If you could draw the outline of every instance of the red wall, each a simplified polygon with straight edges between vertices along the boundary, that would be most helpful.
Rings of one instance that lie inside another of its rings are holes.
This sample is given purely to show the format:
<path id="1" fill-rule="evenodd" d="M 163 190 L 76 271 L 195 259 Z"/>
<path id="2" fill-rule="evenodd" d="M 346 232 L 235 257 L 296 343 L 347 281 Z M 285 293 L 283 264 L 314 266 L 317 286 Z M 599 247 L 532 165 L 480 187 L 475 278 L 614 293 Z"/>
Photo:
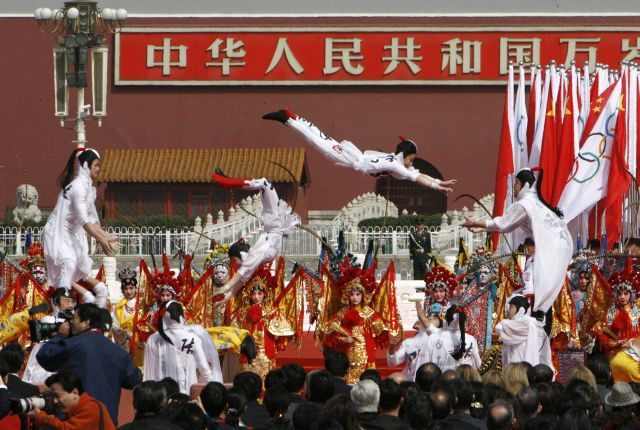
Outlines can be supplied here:
<path id="1" fill-rule="evenodd" d="M 304 146 L 305 142 L 296 134 L 277 123 L 260 120 L 262 114 L 285 106 L 313 121 L 335 139 L 350 139 L 362 149 L 394 150 L 399 133 L 415 140 L 421 157 L 434 164 L 446 178 L 459 178 L 454 194 L 469 193 L 479 196 L 492 192 L 504 94 L 503 86 L 294 87 L 275 86 L 255 87 L 118 87 L 111 85 L 108 101 L 108 115 L 101 129 L 93 122 L 88 125 L 89 144 L 99 150 L 107 148 L 225 147 Z M 2 100 L 0 107 L 1 158 L 0 179 L 0 208 L 15 204 L 15 188 L 26 180 L 36 186 L 40 193 L 40 206 L 53 206 L 57 193 L 55 181 L 72 147 L 75 134 L 71 123 L 61 129 L 53 116 L 52 35 L 40 33 L 33 19 L 6 18 L 0 27 L 0 51 L 3 59 L 0 74 Z M 359 194 L 375 190 L 375 179 L 332 166 L 322 157 L 308 148 L 308 158 L 311 180 L 311 188 L 299 194 L 298 210 L 339 209 Z M 134 19 L 127 22 L 128 26 L 188 26 L 293 24 L 285 19 L 275 20 L 202 19 L 198 20 Z M 325 19 L 321 22 L 333 25 L 428 25 L 432 20 L 378 20 Z M 459 20 L 437 21 L 437 25 L 536 24 L 542 20 L 521 19 L 517 22 L 498 19 L 481 21 Z M 295 19 L 295 25 L 320 25 L 317 19 Z M 549 22 L 555 24 L 576 24 L 584 21 L 575 19 Z M 594 24 L 612 24 L 611 20 L 603 22 L 591 20 Z M 24 165 L 24 173 L 19 166 L 18 156 Z M 621 18 L 623 24 L 635 24 Z"/>

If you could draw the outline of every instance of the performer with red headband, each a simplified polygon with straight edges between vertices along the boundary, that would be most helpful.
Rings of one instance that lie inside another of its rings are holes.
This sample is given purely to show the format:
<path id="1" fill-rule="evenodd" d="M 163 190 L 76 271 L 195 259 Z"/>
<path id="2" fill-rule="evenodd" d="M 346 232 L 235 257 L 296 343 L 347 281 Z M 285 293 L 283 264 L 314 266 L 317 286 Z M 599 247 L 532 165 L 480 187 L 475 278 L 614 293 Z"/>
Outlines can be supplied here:
<path id="1" fill-rule="evenodd" d="M 239 188 L 247 190 L 259 190 L 263 208 L 258 217 L 262 223 L 264 230 L 252 248 L 243 242 L 234 244 L 229 249 L 229 256 L 232 261 L 239 266 L 237 271 L 229 280 L 222 289 L 214 293 L 214 297 L 224 294 L 224 298 L 217 305 L 224 304 L 239 291 L 241 287 L 251 279 L 259 267 L 266 262 L 273 260 L 281 249 L 283 237 L 291 233 L 301 221 L 298 215 L 294 213 L 280 201 L 272 184 L 266 178 L 256 179 L 233 179 L 214 173 L 212 179 L 226 188 Z"/>
<path id="2" fill-rule="evenodd" d="M 51 213 L 43 230 L 42 239 L 48 272 L 48 281 L 50 286 L 70 289 L 75 281 L 87 279 L 94 262 L 90 256 L 85 232 L 97 240 L 107 255 L 121 248 L 121 244 L 101 228 L 98 215 L 95 206 L 96 190 L 93 184 L 97 179 L 100 171 L 100 156 L 95 149 L 86 149 L 81 152 L 74 151 L 69 158 L 66 166 L 59 179 L 61 189 L 55 208 Z M 102 288 L 107 289 L 101 282 L 93 290 Z"/>
<path id="3" fill-rule="evenodd" d="M 294 114 L 287 110 L 281 110 L 264 115 L 262 119 L 278 121 L 295 129 L 315 148 L 336 165 L 348 168 L 369 175 L 377 177 L 389 175 L 397 179 L 412 181 L 429 188 L 448 193 L 453 191 L 449 186 L 453 185 L 458 181 L 454 179 L 445 181 L 423 174 L 412 166 L 413 162 L 417 155 L 417 145 L 412 141 L 400 136 L 401 142 L 397 145 L 395 153 L 386 153 L 375 151 L 365 151 L 364 153 L 351 142 L 346 140 L 339 142 L 333 139 L 324 133 L 315 125 L 309 121 Z"/>
<path id="4" fill-rule="evenodd" d="M 542 321 L 560 292 L 565 280 L 567 268 L 571 260 L 573 248 L 571 237 L 566 225 L 562 218 L 563 214 L 559 209 L 551 206 L 540 196 L 540 187 L 543 172 L 541 170 L 537 181 L 532 169 L 521 169 L 515 177 L 513 188 L 513 194 L 518 199 L 505 211 L 504 215 L 487 221 L 467 219 L 461 226 L 468 228 L 473 232 L 484 231 L 508 233 L 519 228 L 523 231 L 525 237 L 531 237 L 536 244 L 543 248 L 543 252 L 536 253 L 532 268 L 532 291 L 525 288 L 524 295 L 534 302 L 532 316 Z M 550 327 L 550 322 L 548 317 L 546 323 Z M 534 182 L 538 188 L 534 188 Z"/>

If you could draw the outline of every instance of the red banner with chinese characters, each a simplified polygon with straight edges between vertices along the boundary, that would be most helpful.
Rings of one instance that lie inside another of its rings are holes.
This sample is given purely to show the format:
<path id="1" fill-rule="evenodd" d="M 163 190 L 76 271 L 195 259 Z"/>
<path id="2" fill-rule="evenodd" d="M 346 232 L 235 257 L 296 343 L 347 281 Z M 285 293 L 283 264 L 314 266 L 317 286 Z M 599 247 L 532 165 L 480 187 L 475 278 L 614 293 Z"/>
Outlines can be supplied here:
<path id="1" fill-rule="evenodd" d="M 624 59 L 632 61 L 640 57 L 640 39 L 638 29 L 626 27 L 552 28 L 280 28 L 126 28 L 116 35 L 115 50 L 116 60 L 115 85 L 376 85 L 501 84 L 507 71 L 508 62 L 546 64 L 552 60 L 567 65 L 573 60 L 580 66 L 586 61 L 608 64 L 615 68 Z"/>

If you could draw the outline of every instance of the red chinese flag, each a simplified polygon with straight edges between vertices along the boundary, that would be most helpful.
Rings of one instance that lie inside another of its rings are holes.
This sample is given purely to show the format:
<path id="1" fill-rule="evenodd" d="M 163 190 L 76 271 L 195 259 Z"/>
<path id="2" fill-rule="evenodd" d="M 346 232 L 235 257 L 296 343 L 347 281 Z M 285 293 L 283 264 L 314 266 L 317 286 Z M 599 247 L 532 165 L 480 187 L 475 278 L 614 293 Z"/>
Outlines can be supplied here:
<path id="1" fill-rule="evenodd" d="M 541 190 L 543 198 L 547 201 L 552 201 L 556 169 L 556 161 L 558 154 L 558 150 L 556 140 L 556 133 L 555 110 L 553 99 L 550 94 L 545 110 L 546 120 L 544 126 L 541 149 L 540 166 L 543 170 L 544 174 L 544 179 Z"/>
<path id="2" fill-rule="evenodd" d="M 575 68 L 572 68 L 567 91 L 568 97 L 565 107 L 564 118 L 561 128 L 561 134 L 555 176 L 555 181 L 551 182 L 550 178 L 546 175 L 547 171 L 545 169 L 545 181 L 554 186 L 550 205 L 557 206 L 568 179 L 570 177 L 575 155 L 575 115 L 579 115 L 579 109 L 577 101 L 577 86 Z"/>

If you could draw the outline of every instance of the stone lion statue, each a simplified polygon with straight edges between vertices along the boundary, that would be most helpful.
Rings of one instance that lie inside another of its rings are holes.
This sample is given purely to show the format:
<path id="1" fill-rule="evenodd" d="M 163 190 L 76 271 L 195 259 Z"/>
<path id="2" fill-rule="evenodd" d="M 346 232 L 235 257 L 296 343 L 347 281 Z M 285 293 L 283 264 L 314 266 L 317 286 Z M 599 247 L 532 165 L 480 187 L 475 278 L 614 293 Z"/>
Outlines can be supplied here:
<path id="1" fill-rule="evenodd" d="M 16 194 L 16 206 L 13 210 L 13 221 L 18 224 L 21 224 L 26 221 L 32 221 L 38 223 L 42 221 L 42 216 L 41 211 L 38 207 L 38 202 L 39 196 L 36 188 L 29 184 L 22 184 L 17 187 Z"/>

